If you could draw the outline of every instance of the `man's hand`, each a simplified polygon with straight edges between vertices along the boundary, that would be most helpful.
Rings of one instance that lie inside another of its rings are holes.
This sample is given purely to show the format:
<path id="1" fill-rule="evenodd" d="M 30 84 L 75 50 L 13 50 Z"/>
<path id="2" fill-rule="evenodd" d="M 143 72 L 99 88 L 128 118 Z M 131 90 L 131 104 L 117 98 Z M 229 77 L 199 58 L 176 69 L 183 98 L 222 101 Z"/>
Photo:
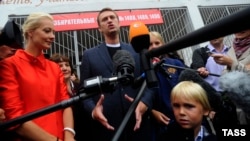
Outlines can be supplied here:
<path id="1" fill-rule="evenodd" d="M 102 94 L 95 107 L 92 112 L 92 118 L 99 121 L 100 123 L 108 129 L 110 130 L 114 130 L 114 127 L 109 124 L 107 119 L 106 118 L 103 114 L 103 104 L 102 106 L 104 99 L 104 95 Z"/>
<path id="2" fill-rule="evenodd" d="M 152 110 L 152 112 L 151 110 L 152 114 L 156 120 L 160 123 L 167 125 L 169 124 L 170 120 L 171 119 L 167 117 L 167 116 L 160 112 L 156 110 Z"/>
<path id="3" fill-rule="evenodd" d="M 134 129 L 134 131 L 138 130 L 140 127 L 141 121 L 142 123 L 142 118 L 143 114 L 147 111 L 148 108 L 147 105 L 146 105 L 142 102 L 140 101 L 137 106 L 135 110 L 135 114 L 136 122 Z M 130 97 L 126 94 L 125 95 L 125 99 L 126 99 L 131 102 L 133 102 L 134 99 Z"/>
<path id="4" fill-rule="evenodd" d="M 205 67 L 200 67 L 202 68 L 198 68 L 197 70 L 199 73 L 199 75 L 204 76 L 206 76 L 204 77 L 208 76 L 209 73 Z"/>
<path id="5" fill-rule="evenodd" d="M 226 65 L 230 67 L 232 66 L 233 62 L 233 60 L 228 56 L 221 54 L 212 54 L 214 55 L 210 55 L 214 58 L 214 61 L 218 64 L 222 65 Z"/>

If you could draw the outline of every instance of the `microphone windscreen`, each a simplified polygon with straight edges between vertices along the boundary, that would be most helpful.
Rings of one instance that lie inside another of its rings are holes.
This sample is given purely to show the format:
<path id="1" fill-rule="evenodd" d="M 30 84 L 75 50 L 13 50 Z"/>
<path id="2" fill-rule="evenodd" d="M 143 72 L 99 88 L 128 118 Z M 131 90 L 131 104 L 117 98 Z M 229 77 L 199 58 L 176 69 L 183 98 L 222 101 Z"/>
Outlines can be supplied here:
<path id="1" fill-rule="evenodd" d="M 18 26 L 13 20 L 8 20 L 1 32 L 0 39 L 0 45 L 6 45 L 10 47 L 18 49 L 22 49 L 23 48 L 22 37 L 21 31 Z"/>
<path id="2" fill-rule="evenodd" d="M 113 62 L 115 70 L 118 71 L 119 68 L 125 64 L 128 65 L 134 69 L 135 65 L 135 63 L 134 59 L 131 54 L 132 53 L 127 52 L 129 51 L 123 50 L 118 50 L 113 56 Z"/>
<path id="3" fill-rule="evenodd" d="M 144 49 L 148 49 L 150 44 L 150 40 L 149 31 L 147 27 L 143 22 L 137 21 L 135 22 L 134 22 L 130 25 L 129 32 L 129 38 L 130 42 L 134 49 L 137 53 L 141 53 L 139 52 Z"/>
<path id="4" fill-rule="evenodd" d="M 135 37 L 143 35 L 148 35 L 149 33 L 149 31 L 147 27 L 144 23 L 139 21 L 136 21 L 130 24 L 129 33 L 129 39 L 130 41 Z"/>
<path id="5" fill-rule="evenodd" d="M 202 88 L 206 91 L 208 98 L 209 101 L 211 106 L 214 109 L 212 110 L 218 111 L 216 110 L 220 109 L 221 104 L 221 100 L 220 93 L 218 92 L 207 82 L 195 71 L 189 70 L 183 70 L 180 75 L 179 78 L 179 82 L 184 81 L 192 81 L 196 83 L 197 83 L 202 86 Z"/>
<path id="6" fill-rule="evenodd" d="M 232 71 L 224 74 L 220 77 L 219 82 L 220 86 L 223 91 L 226 91 L 227 96 L 237 105 L 250 115 L 250 85 L 249 87 L 250 81 L 250 74 L 243 72 L 236 71 Z"/>

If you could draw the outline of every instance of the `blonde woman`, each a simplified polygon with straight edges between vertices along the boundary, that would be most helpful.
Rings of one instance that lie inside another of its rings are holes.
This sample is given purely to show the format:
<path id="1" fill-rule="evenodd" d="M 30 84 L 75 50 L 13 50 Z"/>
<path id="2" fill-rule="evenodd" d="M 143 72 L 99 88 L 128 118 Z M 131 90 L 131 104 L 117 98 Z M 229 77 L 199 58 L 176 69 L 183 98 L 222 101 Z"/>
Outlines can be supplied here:
<path id="1" fill-rule="evenodd" d="M 0 106 L 5 110 L 6 120 L 10 120 L 21 116 L 24 114 L 52 105 L 69 98 L 64 80 L 63 74 L 57 64 L 46 59 L 43 54 L 43 50 L 50 49 L 51 45 L 55 39 L 53 19 L 52 16 L 46 13 L 32 13 L 27 18 L 22 27 L 25 40 L 25 50 L 18 50 L 14 56 L 4 59 L 0 65 L 1 72 L 0 81 L 0 100 L 1 98 Z M 13 140 L 52 141 L 74 141 L 74 135 L 72 109 L 69 107 L 40 117 L 20 124 L 10 129 L 19 135 Z M 9 141 L 12 139 L 5 139 Z"/>

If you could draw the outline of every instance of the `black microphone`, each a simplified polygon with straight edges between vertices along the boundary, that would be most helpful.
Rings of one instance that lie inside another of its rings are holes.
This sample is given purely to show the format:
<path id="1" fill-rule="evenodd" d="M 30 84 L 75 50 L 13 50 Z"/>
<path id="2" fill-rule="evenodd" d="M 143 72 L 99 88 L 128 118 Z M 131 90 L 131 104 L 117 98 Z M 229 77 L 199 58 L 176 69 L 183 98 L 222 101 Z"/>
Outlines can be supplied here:
<path id="1" fill-rule="evenodd" d="M 142 85 L 142 84 L 146 78 L 146 74 L 144 73 L 142 73 L 139 77 L 135 78 L 132 86 L 134 88 L 136 88 Z M 159 61 L 153 61 L 153 64 L 152 62 L 154 70 L 162 69 L 161 64 L 164 64 L 162 63 L 166 60 L 163 59 Z M 164 71 L 164 75 L 166 73 L 165 69 Z M 170 77 L 169 74 L 168 77 Z"/>
<path id="2" fill-rule="evenodd" d="M 219 82 L 221 89 L 226 92 L 225 94 L 238 106 L 245 112 L 249 114 L 250 114 L 250 86 L 249 88 L 250 80 L 250 74 L 245 72 L 234 71 L 223 74 L 223 75 L 220 77 Z"/>
<path id="3" fill-rule="evenodd" d="M 222 37 L 226 35 L 239 32 L 249 28 L 250 22 L 249 17 L 250 19 L 250 7 L 244 9 L 225 17 L 220 20 L 207 25 L 182 37 L 178 39 L 168 43 L 158 48 L 154 49 L 151 50 L 146 53 L 147 56 L 153 57 L 157 56 L 171 52 L 190 46 L 207 41 L 218 38 L 218 37 Z"/>
<path id="4" fill-rule="evenodd" d="M 135 63 L 134 59 L 130 53 L 128 51 L 124 50 L 118 50 L 113 56 L 113 64 L 117 74 L 118 80 L 122 85 L 127 85 L 132 84 L 134 77 Z"/>
<path id="5" fill-rule="evenodd" d="M 120 78 L 116 77 L 105 78 L 101 76 L 95 76 L 97 77 L 92 77 L 84 80 L 84 84 L 83 88 L 78 91 L 78 93 L 85 93 L 89 94 L 96 93 L 103 93 L 112 92 L 114 89 L 114 87 L 119 79 Z"/>
<path id="6" fill-rule="evenodd" d="M 84 84 L 83 88 L 79 89 L 78 93 L 79 94 L 67 100 L 62 101 L 53 105 L 46 107 L 40 109 L 16 118 L 3 123 L 0 123 L 0 132 L 8 128 L 17 124 L 23 123 L 25 122 L 41 116 L 55 111 L 61 109 L 68 107 L 81 100 L 84 100 L 90 97 L 103 92 L 110 92 L 113 90 L 114 86 L 117 82 L 119 82 L 124 85 L 130 84 L 130 82 L 132 82 L 134 78 L 134 73 L 133 75 L 135 63 L 133 58 L 130 53 L 124 50 L 120 50 L 115 53 L 113 58 L 114 60 L 114 65 L 117 71 L 118 75 L 113 77 L 107 78 L 103 78 L 102 76 L 98 76 L 94 77 L 84 80 Z"/>
<path id="7" fill-rule="evenodd" d="M 140 57 L 141 63 L 145 73 L 147 85 L 149 87 L 153 87 L 157 86 L 157 82 L 158 82 L 155 72 L 152 65 L 150 57 L 146 55 L 146 51 L 147 52 L 150 45 L 150 40 L 149 31 L 145 24 L 141 22 L 137 21 L 131 24 L 129 30 L 129 36 L 130 42 L 132 46 L 137 53 L 140 53 Z"/>
<path id="8" fill-rule="evenodd" d="M 179 78 L 180 83 L 182 81 L 192 81 L 196 83 L 197 83 L 203 87 L 206 92 L 206 93 L 208 97 L 208 99 L 214 111 L 216 111 L 220 109 L 221 104 L 221 100 L 220 93 L 218 92 L 207 82 L 197 73 L 195 71 L 189 70 L 183 70 L 180 75 Z"/>
<path id="9" fill-rule="evenodd" d="M 116 86 L 118 82 L 119 83 L 123 85 L 128 85 L 133 83 L 134 75 L 135 62 L 132 56 L 128 51 L 124 50 L 118 50 L 113 56 L 113 66 L 116 71 L 115 74 L 115 76 L 109 78 L 105 78 L 101 76 L 92 77 L 84 80 L 84 82 L 83 89 L 82 87 L 79 91 L 79 93 L 90 93 L 90 94 L 95 92 L 96 93 L 111 92 L 114 90 L 115 84 Z"/>
<path id="10" fill-rule="evenodd" d="M 10 47 L 18 49 L 22 49 L 23 48 L 23 44 L 22 41 L 23 43 L 22 35 L 21 31 L 18 26 L 13 20 L 8 20 L 1 32 L 0 37 L 0 46 L 2 45 L 6 45 Z"/>

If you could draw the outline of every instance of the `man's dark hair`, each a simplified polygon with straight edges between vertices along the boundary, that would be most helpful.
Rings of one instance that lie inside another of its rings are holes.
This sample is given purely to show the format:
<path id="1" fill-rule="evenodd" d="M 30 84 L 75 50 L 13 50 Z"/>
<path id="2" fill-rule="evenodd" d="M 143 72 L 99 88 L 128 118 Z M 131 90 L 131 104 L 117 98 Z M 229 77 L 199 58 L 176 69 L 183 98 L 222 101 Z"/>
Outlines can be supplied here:
<path id="1" fill-rule="evenodd" d="M 99 21 L 100 14 L 102 14 L 104 12 L 109 11 L 114 12 L 118 20 L 119 20 L 118 14 L 116 13 L 117 12 L 112 9 L 108 7 L 105 7 L 107 8 L 103 8 L 98 14 L 97 19 L 98 26 L 100 26 L 100 19 Z"/>

